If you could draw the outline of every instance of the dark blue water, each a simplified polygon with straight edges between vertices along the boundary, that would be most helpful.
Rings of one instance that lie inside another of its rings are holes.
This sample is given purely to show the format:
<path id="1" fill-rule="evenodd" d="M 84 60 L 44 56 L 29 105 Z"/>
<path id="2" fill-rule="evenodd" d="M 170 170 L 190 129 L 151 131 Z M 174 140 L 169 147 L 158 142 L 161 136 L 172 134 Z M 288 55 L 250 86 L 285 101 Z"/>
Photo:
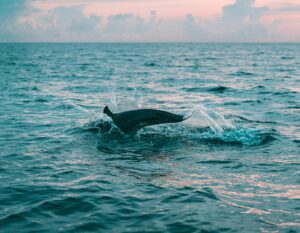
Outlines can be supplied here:
<path id="1" fill-rule="evenodd" d="M 298 232 L 300 225 L 300 158 L 300 44 L 0 44 L 0 232 Z M 145 128 L 133 136 L 123 135 L 101 111 L 107 103 L 115 112 L 138 108 L 158 108 L 177 113 L 192 114 L 191 118 L 182 123 L 156 126 Z"/>

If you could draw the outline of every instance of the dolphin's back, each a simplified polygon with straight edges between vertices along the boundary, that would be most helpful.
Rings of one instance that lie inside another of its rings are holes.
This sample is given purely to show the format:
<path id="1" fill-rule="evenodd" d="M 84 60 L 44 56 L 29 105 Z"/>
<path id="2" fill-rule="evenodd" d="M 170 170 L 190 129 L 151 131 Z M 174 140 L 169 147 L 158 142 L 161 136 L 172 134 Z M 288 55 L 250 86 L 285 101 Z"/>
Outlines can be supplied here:
<path id="1" fill-rule="evenodd" d="M 184 120 L 185 120 L 183 116 L 171 113 L 166 111 L 151 109 L 137 109 L 139 110 L 135 110 L 112 114 L 111 117 L 114 123 L 125 133 L 130 133 L 138 130 L 142 128 L 147 126 L 160 124 L 167 123 L 171 123 L 180 122 Z"/>

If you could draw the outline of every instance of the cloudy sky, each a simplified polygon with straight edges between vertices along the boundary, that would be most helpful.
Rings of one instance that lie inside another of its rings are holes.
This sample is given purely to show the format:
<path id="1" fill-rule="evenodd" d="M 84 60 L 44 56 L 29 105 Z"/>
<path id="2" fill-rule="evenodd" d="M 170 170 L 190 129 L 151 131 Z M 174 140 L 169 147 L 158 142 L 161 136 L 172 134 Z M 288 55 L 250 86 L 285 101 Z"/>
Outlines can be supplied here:
<path id="1" fill-rule="evenodd" d="M 295 0 L 0 0 L 0 42 L 65 42 L 69 41 L 80 42 L 161 42 L 177 41 L 200 42 L 300 42 L 300 0 Z"/>

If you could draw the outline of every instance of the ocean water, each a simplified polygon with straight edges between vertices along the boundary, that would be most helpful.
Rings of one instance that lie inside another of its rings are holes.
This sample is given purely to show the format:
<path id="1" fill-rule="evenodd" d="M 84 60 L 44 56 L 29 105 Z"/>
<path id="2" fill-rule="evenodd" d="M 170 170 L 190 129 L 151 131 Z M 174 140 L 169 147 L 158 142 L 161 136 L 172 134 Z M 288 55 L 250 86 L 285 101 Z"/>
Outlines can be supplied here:
<path id="1" fill-rule="evenodd" d="M 299 232 L 300 222 L 300 44 L 111 44 L 67 44 L 0 44 L 0 232 L 290 232 Z M 106 104 L 115 112 L 141 108 L 154 108 L 191 115 L 186 122 L 148 127 L 131 136 L 122 134 L 102 111 Z"/>

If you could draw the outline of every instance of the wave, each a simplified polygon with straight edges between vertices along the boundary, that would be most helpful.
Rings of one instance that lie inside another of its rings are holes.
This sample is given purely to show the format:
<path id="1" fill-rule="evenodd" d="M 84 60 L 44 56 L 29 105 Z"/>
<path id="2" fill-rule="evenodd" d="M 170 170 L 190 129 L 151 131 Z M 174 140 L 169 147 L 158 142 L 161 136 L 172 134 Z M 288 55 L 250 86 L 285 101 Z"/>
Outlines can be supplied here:
<path id="1" fill-rule="evenodd" d="M 284 60 L 292 60 L 296 58 L 293 56 L 282 56 L 281 59 Z"/>
<path id="2" fill-rule="evenodd" d="M 232 88 L 224 86 L 223 86 L 219 85 L 221 86 L 205 87 L 201 88 L 201 87 L 181 88 L 184 90 L 188 92 L 203 92 L 203 91 L 219 93 L 224 93 L 226 91 L 232 90 Z"/>
<path id="3" fill-rule="evenodd" d="M 153 62 L 149 63 L 144 63 L 144 66 L 152 67 L 157 66 L 157 64 Z"/>
<path id="4" fill-rule="evenodd" d="M 217 87 L 212 87 L 207 89 L 208 91 L 213 92 L 217 92 L 222 93 L 226 91 L 231 89 L 231 88 L 223 86 L 215 86 Z"/>
<path id="5" fill-rule="evenodd" d="M 244 71 L 238 71 L 233 73 L 230 75 L 242 77 L 245 76 L 252 76 L 255 74 L 250 72 Z"/>

